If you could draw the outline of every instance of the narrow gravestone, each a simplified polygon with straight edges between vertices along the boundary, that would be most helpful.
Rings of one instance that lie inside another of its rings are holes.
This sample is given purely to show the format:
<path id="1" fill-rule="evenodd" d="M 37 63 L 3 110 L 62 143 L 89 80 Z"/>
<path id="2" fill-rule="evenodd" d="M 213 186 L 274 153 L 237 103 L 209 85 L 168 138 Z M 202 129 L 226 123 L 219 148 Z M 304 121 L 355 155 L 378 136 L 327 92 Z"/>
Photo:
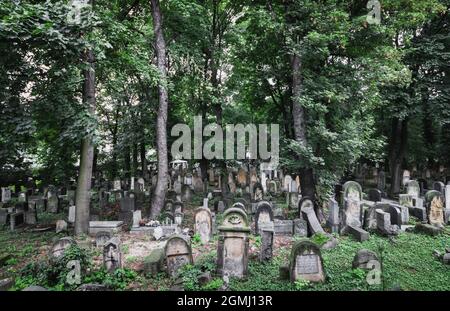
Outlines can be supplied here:
<path id="1" fill-rule="evenodd" d="M 202 244 L 207 244 L 210 240 L 212 236 L 212 218 L 211 213 L 209 209 L 204 207 L 201 207 L 196 209 L 194 217 L 194 233 L 199 234 L 200 238 Z"/>
<path id="2" fill-rule="evenodd" d="M 142 218 L 142 214 L 141 210 L 138 210 L 133 212 L 133 223 L 132 227 L 135 228 L 141 227 L 140 226 L 140 222 Z"/>
<path id="3" fill-rule="evenodd" d="M 248 235 L 250 231 L 246 214 L 243 210 L 236 208 L 231 208 L 226 210 L 223 216 L 223 220 L 222 225 L 218 228 L 220 233 L 219 238 L 217 256 L 217 271 L 219 276 L 232 276 L 238 278 L 243 278 L 247 276 L 248 272 L 248 258 L 249 242 Z"/>
<path id="4" fill-rule="evenodd" d="M 327 222 L 328 227 L 330 228 L 332 233 L 338 233 L 339 229 L 340 222 L 339 219 L 339 207 L 337 201 L 334 199 L 330 199 L 328 206 L 328 210 L 329 214 Z"/>
<path id="5" fill-rule="evenodd" d="M 311 242 L 306 240 L 302 240 L 293 245 L 290 258 L 290 278 L 292 282 L 300 280 L 306 280 L 312 282 L 325 282 L 325 274 L 322 261 L 320 249 L 317 245 Z"/>
<path id="6" fill-rule="evenodd" d="M 272 207 L 270 203 L 266 201 L 262 201 L 257 204 L 257 208 L 256 213 L 254 218 L 255 220 L 255 233 L 259 235 L 259 227 L 264 223 L 270 223 L 274 221 L 274 215 L 273 217 Z"/>
<path id="7" fill-rule="evenodd" d="M 264 229 L 262 230 L 261 231 L 261 247 L 260 254 L 259 258 L 261 262 L 269 261 L 272 259 L 273 251 L 273 240 L 274 234 L 273 230 L 268 230 Z"/>
<path id="8" fill-rule="evenodd" d="M 378 202 L 382 201 L 381 200 L 382 194 L 380 190 L 376 189 L 370 189 L 368 192 L 368 197 L 369 201 Z"/>
<path id="9" fill-rule="evenodd" d="M 179 273 L 179 269 L 183 267 L 184 265 L 193 263 L 192 253 L 191 248 L 187 241 L 182 237 L 178 235 L 174 235 L 168 239 L 165 248 L 165 254 L 168 274 L 172 277 L 176 277 Z"/>
<path id="10" fill-rule="evenodd" d="M 69 210 L 68 221 L 70 223 L 75 223 L 76 207 L 75 205 L 71 205 L 73 206 L 69 206 Z"/>
<path id="11" fill-rule="evenodd" d="M 308 225 L 306 220 L 302 219 L 294 219 L 293 223 L 294 225 L 294 235 L 296 236 L 303 237 L 307 237 L 308 235 Z"/>
<path id="12" fill-rule="evenodd" d="M 444 214 L 444 207 L 443 200 L 441 195 L 437 195 L 432 198 L 430 203 L 429 206 L 429 222 L 432 226 L 433 225 L 440 227 L 443 227 L 445 223 Z"/>
<path id="13" fill-rule="evenodd" d="M 122 256 L 120 246 L 120 239 L 116 237 L 113 237 L 104 244 L 103 249 L 103 261 L 105 269 L 110 273 L 114 272 L 117 268 L 118 269 L 122 268 Z"/>

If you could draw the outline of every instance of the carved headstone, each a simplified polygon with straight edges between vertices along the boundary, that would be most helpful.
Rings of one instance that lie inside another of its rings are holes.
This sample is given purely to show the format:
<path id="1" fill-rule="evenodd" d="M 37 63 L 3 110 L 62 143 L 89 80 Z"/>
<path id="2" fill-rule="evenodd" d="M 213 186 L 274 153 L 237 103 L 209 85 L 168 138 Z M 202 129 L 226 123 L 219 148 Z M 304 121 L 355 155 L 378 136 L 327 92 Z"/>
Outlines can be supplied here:
<path id="1" fill-rule="evenodd" d="M 194 230 L 196 234 L 199 234 L 200 238 L 202 244 L 205 244 L 209 242 L 212 236 L 212 226 L 213 224 L 210 210 L 207 208 L 201 207 L 196 209 L 194 217 Z"/>
<path id="2" fill-rule="evenodd" d="M 172 235 L 167 241 L 165 248 L 165 252 L 167 267 L 167 271 L 169 275 L 174 278 L 178 275 L 179 271 L 184 265 L 193 263 L 192 252 L 191 248 L 188 242 L 181 236 L 177 235 Z"/>
<path id="3" fill-rule="evenodd" d="M 274 219 L 272 208 L 271 204 L 266 201 L 262 201 L 258 203 L 256 213 L 254 218 L 255 220 L 255 230 L 256 234 L 259 234 L 261 224 L 264 224 L 273 223 Z"/>
<path id="4" fill-rule="evenodd" d="M 116 237 L 113 237 L 104 244 L 103 249 L 103 260 L 104 266 L 107 271 L 111 273 L 115 271 L 117 269 L 122 268 L 122 256 L 120 246 L 120 239 Z"/>
<path id="5" fill-rule="evenodd" d="M 222 225 L 218 228 L 220 233 L 218 245 L 217 269 L 220 276 L 233 276 L 237 278 L 243 278 L 247 276 L 248 270 L 248 256 L 249 242 L 248 235 L 250 231 L 246 213 L 242 210 L 238 208 L 230 208 L 224 212 Z"/>
<path id="6" fill-rule="evenodd" d="M 320 249 L 317 245 L 311 242 L 306 240 L 302 240 L 293 245 L 290 258 L 290 277 L 292 282 L 299 280 L 306 280 L 312 282 L 325 282 L 325 274 L 322 261 Z"/>
<path id="7" fill-rule="evenodd" d="M 261 247 L 260 254 L 259 258 L 261 262 L 263 262 L 271 260 L 273 255 L 273 238 L 274 234 L 273 230 L 272 230 L 265 229 L 261 230 Z"/>

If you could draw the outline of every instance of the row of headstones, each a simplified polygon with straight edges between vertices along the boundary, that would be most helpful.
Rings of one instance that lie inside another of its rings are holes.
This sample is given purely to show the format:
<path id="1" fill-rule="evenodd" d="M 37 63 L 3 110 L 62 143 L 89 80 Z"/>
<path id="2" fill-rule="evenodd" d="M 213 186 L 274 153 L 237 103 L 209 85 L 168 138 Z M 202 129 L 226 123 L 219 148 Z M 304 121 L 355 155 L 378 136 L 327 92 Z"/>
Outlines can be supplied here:
<path id="1" fill-rule="evenodd" d="M 425 197 L 426 207 L 415 205 L 408 205 L 402 199 L 399 205 L 390 201 L 381 202 L 381 200 L 367 201 L 362 199 L 362 188 L 357 182 L 349 181 L 344 184 L 341 199 L 341 207 L 334 199 L 330 200 L 329 209 L 329 217 L 326 224 L 331 228 L 332 232 L 349 233 L 354 235 L 359 240 L 363 240 L 368 239 L 369 235 L 365 230 L 370 229 L 376 229 L 383 234 L 388 235 L 392 235 L 397 234 L 400 229 L 408 224 L 410 214 L 424 222 L 428 221 L 431 225 L 439 226 L 443 226 L 445 221 L 448 221 L 448 217 L 444 217 L 444 212 L 442 198 L 437 191 L 429 191 Z M 417 193 L 418 185 L 410 181 L 408 193 Z M 418 200 L 418 195 L 413 197 Z"/>

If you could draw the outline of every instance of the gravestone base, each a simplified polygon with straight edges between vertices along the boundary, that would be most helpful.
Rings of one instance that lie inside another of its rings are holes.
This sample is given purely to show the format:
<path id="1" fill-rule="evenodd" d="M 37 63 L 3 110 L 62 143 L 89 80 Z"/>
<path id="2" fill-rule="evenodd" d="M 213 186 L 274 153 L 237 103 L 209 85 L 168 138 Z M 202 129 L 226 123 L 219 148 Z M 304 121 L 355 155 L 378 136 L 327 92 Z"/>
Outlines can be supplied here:
<path id="1" fill-rule="evenodd" d="M 370 236 L 368 232 L 358 227 L 350 226 L 348 226 L 346 230 L 346 232 L 355 238 L 358 242 L 362 242 L 368 240 Z"/>
<path id="2" fill-rule="evenodd" d="M 274 224 L 274 235 L 277 236 L 281 236 L 286 235 L 291 236 L 293 233 L 293 221 L 291 220 L 279 220 L 275 219 Z"/>

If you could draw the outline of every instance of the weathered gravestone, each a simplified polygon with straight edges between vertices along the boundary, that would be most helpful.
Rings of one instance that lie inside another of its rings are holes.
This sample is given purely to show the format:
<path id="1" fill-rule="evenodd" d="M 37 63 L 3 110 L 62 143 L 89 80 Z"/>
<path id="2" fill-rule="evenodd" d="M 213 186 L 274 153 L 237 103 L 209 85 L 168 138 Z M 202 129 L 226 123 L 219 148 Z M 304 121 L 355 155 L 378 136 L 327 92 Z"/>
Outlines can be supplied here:
<path id="1" fill-rule="evenodd" d="M 325 274 L 322 261 L 320 249 L 317 245 L 307 240 L 299 241 L 293 245 L 290 257 L 290 278 L 292 282 L 300 280 L 306 280 L 312 282 L 325 282 Z"/>
<path id="2" fill-rule="evenodd" d="M 428 216 L 429 222 L 432 226 L 433 225 L 440 227 L 443 227 L 445 223 L 445 215 L 443 198 L 440 192 L 433 190 L 426 193 L 427 201 L 429 201 L 428 206 Z"/>
<path id="3" fill-rule="evenodd" d="M 193 196 L 191 187 L 188 185 L 183 185 L 181 191 L 181 198 L 183 202 L 190 202 Z"/>
<path id="4" fill-rule="evenodd" d="M 328 213 L 329 213 L 327 221 L 327 225 L 331 230 L 332 233 L 338 233 L 339 231 L 340 222 L 339 217 L 339 206 L 336 200 L 334 199 L 330 199 L 328 206 Z"/>
<path id="5" fill-rule="evenodd" d="M 300 214 L 300 218 L 306 220 L 308 224 L 308 231 L 309 235 L 313 235 L 320 232 L 321 233 L 325 233 L 317 218 L 316 214 L 314 210 L 314 205 L 313 201 L 309 198 L 307 197 L 303 197 L 300 202 L 299 205 Z"/>
<path id="6" fill-rule="evenodd" d="M 70 206 L 69 207 L 68 222 L 73 224 L 74 222 L 75 224 L 76 210 L 76 206 L 74 205 Z"/>
<path id="7" fill-rule="evenodd" d="M 124 223 L 121 221 L 90 221 L 89 224 L 89 234 L 93 236 L 95 236 L 98 232 L 103 231 L 109 232 L 113 234 L 120 232 Z"/>
<path id="8" fill-rule="evenodd" d="M 446 223 L 449 224 L 450 224 L 450 185 L 446 185 L 445 192 L 445 215 Z"/>
<path id="9" fill-rule="evenodd" d="M 274 219 L 273 214 L 272 207 L 270 203 L 266 201 L 262 201 L 258 203 L 256 213 L 254 218 L 255 220 L 255 233 L 258 234 L 260 233 L 259 227 L 260 228 L 262 223 L 263 224 L 273 223 Z"/>
<path id="10" fill-rule="evenodd" d="M 410 180 L 410 172 L 409 170 L 405 170 L 403 171 L 402 180 L 402 186 L 406 186 L 407 184 Z"/>
<path id="11" fill-rule="evenodd" d="M 192 252 L 191 248 L 188 242 L 181 236 L 177 235 L 172 235 L 167 241 L 165 248 L 165 254 L 168 274 L 173 278 L 177 276 L 180 268 L 187 264 L 193 264 Z"/>
<path id="12" fill-rule="evenodd" d="M 369 189 L 368 193 L 368 197 L 369 201 L 378 202 L 380 202 L 381 201 L 382 195 L 381 191 L 377 189 Z"/>
<path id="13" fill-rule="evenodd" d="M 57 220 L 56 223 L 56 233 L 61 233 L 59 232 L 67 231 L 67 229 L 68 225 L 66 221 L 62 220 Z"/>
<path id="14" fill-rule="evenodd" d="M 96 247 L 103 247 L 107 241 L 111 240 L 112 234 L 109 232 L 104 231 L 100 231 L 95 234 L 95 243 Z"/>
<path id="15" fill-rule="evenodd" d="M 264 191 L 262 185 L 258 182 L 253 185 L 252 194 L 252 199 L 254 202 L 258 202 L 262 200 L 264 195 Z"/>
<path id="16" fill-rule="evenodd" d="M 385 212 L 381 209 L 377 209 L 375 212 L 376 214 L 377 228 L 380 233 L 384 235 L 390 236 L 391 235 L 397 235 L 398 233 L 398 229 L 399 229 L 397 225 L 392 225 L 391 222 L 391 216 L 389 213 Z"/>
<path id="17" fill-rule="evenodd" d="M 201 207 L 196 209 L 194 217 L 194 229 L 195 233 L 199 235 L 202 244 L 205 244 L 209 242 L 212 236 L 212 225 L 213 225 L 211 213 L 209 209 L 207 208 Z"/>
<path id="18" fill-rule="evenodd" d="M 195 174 L 194 174 L 192 179 L 193 187 L 194 192 L 199 193 L 205 192 L 204 191 L 204 185 L 203 181 L 200 177 Z"/>
<path id="19" fill-rule="evenodd" d="M 411 196 L 416 198 L 420 196 L 420 186 L 418 182 L 414 180 L 410 180 L 407 184 L 407 194 Z"/>
<path id="20" fill-rule="evenodd" d="M 118 237 L 114 237 L 107 241 L 106 241 L 103 247 L 103 261 L 105 269 L 110 273 L 114 272 L 117 268 L 118 269 L 122 268 L 122 256 L 120 246 L 120 240 Z"/>
<path id="21" fill-rule="evenodd" d="M 217 258 L 217 271 L 220 276 L 232 276 L 238 278 L 243 278 L 247 276 L 248 270 L 248 256 L 249 242 L 248 235 L 250 231 L 246 213 L 242 210 L 238 208 L 230 208 L 224 212 L 222 225 L 218 228 L 220 233 L 218 245 Z"/>
<path id="22" fill-rule="evenodd" d="M 261 232 L 261 245 L 260 254 L 259 258 L 261 262 L 263 262 L 271 260 L 273 253 L 273 243 L 274 231 L 272 230 L 266 229 L 262 229 Z"/>
<path id="23" fill-rule="evenodd" d="M 1 192 L 2 196 L 2 203 L 6 203 L 10 201 L 11 199 L 11 191 L 10 189 L 6 187 L 2 187 L 1 189 L 2 193 Z"/>
<path id="24" fill-rule="evenodd" d="M 52 187 L 48 189 L 47 196 L 47 211 L 51 213 L 59 213 L 59 199 L 56 191 L 57 190 Z"/>
<path id="25" fill-rule="evenodd" d="M 72 238 L 68 237 L 63 237 L 57 241 L 53 244 L 50 252 L 50 260 L 56 260 L 64 255 L 66 250 L 73 245 L 76 245 L 76 243 Z"/>
<path id="26" fill-rule="evenodd" d="M 135 228 L 141 227 L 140 226 L 140 222 L 142 218 L 142 214 L 141 210 L 138 210 L 133 212 L 133 223 L 132 227 Z"/>

